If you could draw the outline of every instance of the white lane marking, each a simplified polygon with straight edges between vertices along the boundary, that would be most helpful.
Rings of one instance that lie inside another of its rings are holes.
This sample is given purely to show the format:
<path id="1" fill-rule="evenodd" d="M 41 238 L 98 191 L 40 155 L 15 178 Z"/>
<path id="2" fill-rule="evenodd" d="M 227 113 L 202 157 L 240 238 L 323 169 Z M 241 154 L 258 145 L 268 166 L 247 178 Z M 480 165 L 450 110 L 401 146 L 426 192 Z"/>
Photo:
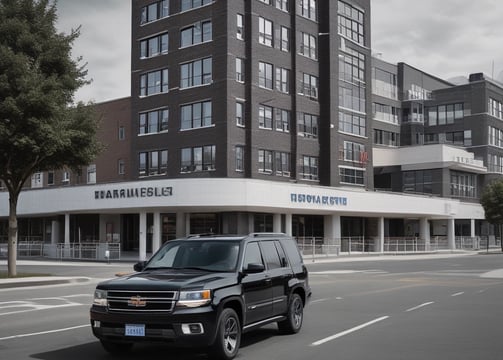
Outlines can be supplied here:
<path id="1" fill-rule="evenodd" d="M 406 312 L 410 312 L 421 308 L 429 305 L 434 304 L 434 302 L 427 302 L 425 303 L 424 303 L 420 305 L 416 306 L 406 310 Z"/>
<path id="2" fill-rule="evenodd" d="M 85 324 L 87 325 L 82 325 L 65 328 L 58 329 L 39 332 L 24 334 L 14 335 L 0 338 L 0 341 L 8 340 L 12 339 L 29 337 L 34 336 L 49 334 L 67 331 L 73 330 L 90 326 L 90 324 Z"/>
<path id="3" fill-rule="evenodd" d="M 69 300 L 69 297 L 49 297 L 45 298 L 37 298 L 31 299 L 27 301 L 18 301 L 4 302 L 0 303 L 0 316 L 11 315 L 24 312 L 45 310 L 50 309 L 88 305 L 76 302 Z M 17 308 L 18 310 L 9 311 L 9 309 L 16 309 Z"/>
<path id="4" fill-rule="evenodd" d="M 311 304 L 322 302 L 329 300 L 325 298 L 323 299 L 319 299 L 310 301 Z"/>
<path id="5" fill-rule="evenodd" d="M 368 270 L 332 270 L 313 272 L 309 272 L 310 275 L 335 275 L 354 274 L 364 273 L 373 274 L 387 274 L 388 272 L 377 270 L 370 269 Z"/>
<path id="6" fill-rule="evenodd" d="M 455 297 L 465 294 L 463 293 L 465 292 L 457 292 L 459 293 L 455 293 L 450 296 Z"/>
<path id="7" fill-rule="evenodd" d="M 387 319 L 390 317 L 388 316 L 385 316 L 378 318 L 350 329 L 344 331 L 325 338 L 312 343 L 311 346 L 318 346 L 341 337 L 357 331 L 374 324 Z"/>

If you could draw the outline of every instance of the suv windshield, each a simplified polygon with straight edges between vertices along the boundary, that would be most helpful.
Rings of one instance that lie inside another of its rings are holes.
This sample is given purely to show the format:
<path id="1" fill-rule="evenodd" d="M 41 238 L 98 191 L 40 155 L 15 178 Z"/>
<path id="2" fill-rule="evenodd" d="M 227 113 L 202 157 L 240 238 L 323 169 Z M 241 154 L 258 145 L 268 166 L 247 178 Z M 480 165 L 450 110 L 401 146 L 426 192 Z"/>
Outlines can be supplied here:
<path id="1" fill-rule="evenodd" d="M 237 264 L 239 249 L 239 242 L 233 241 L 212 241 L 187 240 L 185 241 L 171 241 L 159 250 L 151 259 L 148 263 L 145 269 L 148 270 L 163 268 L 188 269 L 199 269 L 209 271 L 234 271 Z"/>

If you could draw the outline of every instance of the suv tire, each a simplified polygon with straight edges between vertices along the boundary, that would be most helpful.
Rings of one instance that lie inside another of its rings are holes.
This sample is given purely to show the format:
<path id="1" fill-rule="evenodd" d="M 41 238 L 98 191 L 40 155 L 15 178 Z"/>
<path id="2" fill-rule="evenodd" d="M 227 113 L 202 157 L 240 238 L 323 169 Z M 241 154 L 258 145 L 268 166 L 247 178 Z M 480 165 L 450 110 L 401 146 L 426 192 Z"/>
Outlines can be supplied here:
<path id="1" fill-rule="evenodd" d="M 217 334 L 212 349 L 212 353 L 216 359 L 229 360 L 233 359 L 237 354 L 240 346 L 241 334 L 241 327 L 239 318 L 235 311 L 231 308 L 225 308 L 220 315 L 218 322 Z"/>
<path id="2" fill-rule="evenodd" d="M 292 294 L 288 308 L 287 318 L 285 320 L 278 322 L 278 328 L 281 334 L 293 334 L 299 332 L 302 326 L 303 320 L 303 309 L 304 305 L 302 300 L 299 294 L 296 293 Z"/>

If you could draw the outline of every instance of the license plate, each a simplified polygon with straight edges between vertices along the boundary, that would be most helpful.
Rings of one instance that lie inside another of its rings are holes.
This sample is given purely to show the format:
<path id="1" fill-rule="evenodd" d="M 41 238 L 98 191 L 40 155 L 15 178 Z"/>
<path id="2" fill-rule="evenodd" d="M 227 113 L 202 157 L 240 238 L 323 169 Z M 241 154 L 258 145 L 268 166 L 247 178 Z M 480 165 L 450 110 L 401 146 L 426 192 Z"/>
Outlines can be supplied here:
<path id="1" fill-rule="evenodd" d="M 137 336 L 141 337 L 145 336 L 145 325 L 141 324 L 140 325 L 132 324 L 126 324 L 125 327 L 125 336 Z"/>

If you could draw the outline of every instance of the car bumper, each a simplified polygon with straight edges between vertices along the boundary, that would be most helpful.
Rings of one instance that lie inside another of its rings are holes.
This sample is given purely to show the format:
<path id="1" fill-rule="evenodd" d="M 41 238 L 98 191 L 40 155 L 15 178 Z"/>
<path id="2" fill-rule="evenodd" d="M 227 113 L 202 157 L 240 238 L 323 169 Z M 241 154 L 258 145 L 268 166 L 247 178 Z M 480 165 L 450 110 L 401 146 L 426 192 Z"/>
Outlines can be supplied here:
<path id="1" fill-rule="evenodd" d="M 177 311 L 171 314 L 155 313 L 144 314 L 120 313 L 111 313 L 102 308 L 96 307 L 92 307 L 90 313 L 91 324 L 93 333 L 98 339 L 119 342 L 130 342 L 159 341 L 172 342 L 182 346 L 207 346 L 212 344 L 215 338 L 217 322 L 217 311 L 210 307 L 201 308 Z M 138 325 L 144 329 L 144 333 L 133 335 L 126 335 L 126 325 Z"/>

